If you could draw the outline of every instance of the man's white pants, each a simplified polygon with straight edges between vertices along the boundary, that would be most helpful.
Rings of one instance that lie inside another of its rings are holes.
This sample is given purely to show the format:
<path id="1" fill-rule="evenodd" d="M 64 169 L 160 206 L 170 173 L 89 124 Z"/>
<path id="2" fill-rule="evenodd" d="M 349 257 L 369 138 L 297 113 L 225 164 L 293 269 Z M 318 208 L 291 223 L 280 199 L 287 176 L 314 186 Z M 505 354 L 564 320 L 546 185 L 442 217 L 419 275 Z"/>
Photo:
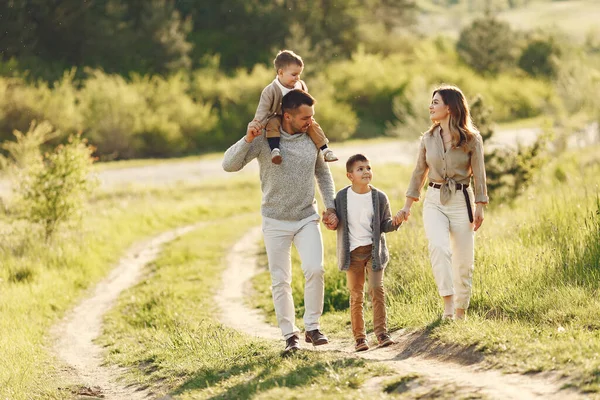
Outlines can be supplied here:
<path id="1" fill-rule="evenodd" d="M 291 286 L 292 277 L 291 252 L 292 243 L 296 246 L 301 260 L 301 265 L 305 278 L 304 305 L 305 305 L 304 322 L 306 331 L 314 330 L 319 328 L 319 319 L 323 311 L 324 299 L 324 283 L 323 250 L 322 238 L 319 223 L 319 216 L 315 214 L 300 221 L 282 221 L 263 216 L 262 227 L 272 283 L 272 294 L 278 323 L 283 335 L 287 339 L 300 331 L 295 324 L 295 311 Z"/>
<path id="2" fill-rule="evenodd" d="M 434 276 L 440 296 L 454 295 L 455 308 L 468 309 L 470 300 L 474 262 L 474 236 L 473 225 L 469 220 L 464 194 L 460 191 L 456 191 L 446 205 L 442 205 L 440 201 L 440 190 L 428 186 L 424 202 L 423 211 L 424 227 L 429 243 L 430 258 Z M 473 212 L 475 209 L 473 202 L 474 195 L 472 190 L 469 186 L 468 191 Z"/>

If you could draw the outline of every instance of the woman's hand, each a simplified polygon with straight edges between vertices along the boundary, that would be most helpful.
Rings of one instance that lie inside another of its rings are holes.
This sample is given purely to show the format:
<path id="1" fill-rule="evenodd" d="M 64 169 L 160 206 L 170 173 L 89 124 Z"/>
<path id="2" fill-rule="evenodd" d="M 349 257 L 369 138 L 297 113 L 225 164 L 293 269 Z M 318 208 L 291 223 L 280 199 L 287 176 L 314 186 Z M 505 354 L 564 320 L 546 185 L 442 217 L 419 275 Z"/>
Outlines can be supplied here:
<path id="1" fill-rule="evenodd" d="M 478 230 L 482 224 L 484 220 L 484 207 L 483 209 L 484 204 L 482 203 L 477 203 L 476 206 L 474 218 L 474 231 Z"/>
<path id="2" fill-rule="evenodd" d="M 396 215 L 393 218 L 393 224 L 396 225 L 400 225 L 402 222 L 407 221 L 410 215 L 410 207 L 405 207 L 398 211 Z"/>

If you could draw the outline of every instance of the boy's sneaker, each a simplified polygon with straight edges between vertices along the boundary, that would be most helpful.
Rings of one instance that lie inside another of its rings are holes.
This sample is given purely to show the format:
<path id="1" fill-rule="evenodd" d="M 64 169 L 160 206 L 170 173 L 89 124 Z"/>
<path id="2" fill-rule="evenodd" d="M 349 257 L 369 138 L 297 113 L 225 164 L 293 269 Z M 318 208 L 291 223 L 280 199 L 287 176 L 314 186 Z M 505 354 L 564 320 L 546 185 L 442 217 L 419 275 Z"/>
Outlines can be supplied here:
<path id="1" fill-rule="evenodd" d="M 378 343 L 378 347 L 386 347 L 390 345 L 395 344 L 396 342 L 392 340 L 391 336 L 387 333 L 383 333 L 377 336 Z"/>
<path id="2" fill-rule="evenodd" d="M 331 162 L 338 161 L 338 157 L 334 154 L 332 150 L 328 149 L 324 152 L 323 156 L 325 162 Z"/>
<path id="3" fill-rule="evenodd" d="M 365 351 L 369 349 L 368 343 L 367 343 L 366 339 L 362 338 L 360 339 L 356 339 L 355 350 L 357 352 Z"/>
<path id="4" fill-rule="evenodd" d="M 282 157 L 279 148 L 274 148 L 271 152 L 271 157 L 272 163 L 279 165 L 282 161 Z"/>

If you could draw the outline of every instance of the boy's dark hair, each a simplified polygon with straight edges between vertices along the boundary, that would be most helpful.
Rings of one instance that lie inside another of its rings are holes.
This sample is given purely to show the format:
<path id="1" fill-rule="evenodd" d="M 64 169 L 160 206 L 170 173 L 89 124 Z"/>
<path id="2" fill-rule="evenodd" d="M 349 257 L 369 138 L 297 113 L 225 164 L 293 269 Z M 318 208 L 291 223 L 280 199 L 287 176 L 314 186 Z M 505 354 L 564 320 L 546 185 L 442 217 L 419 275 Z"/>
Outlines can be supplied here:
<path id="1" fill-rule="evenodd" d="M 303 67 L 304 65 L 303 61 L 301 57 L 290 50 L 281 50 L 277 55 L 273 62 L 277 73 L 281 69 L 283 69 L 292 64 L 299 65 L 297 66 Z"/>
<path id="2" fill-rule="evenodd" d="M 348 159 L 346 163 L 346 169 L 348 173 L 351 173 L 353 168 L 354 164 L 358 162 L 369 162 L 368 158 L 362 154 L 355 154 Z"/>
<path id="3" fill-rule="evenodd" d="M 304 91 L 300 89 L 295 89 L 284 95 L 282 101 L 282 114 L 289 113 L 296 109 L 302 105 L 312 106 L 317 102 L 309 93 Z"/>

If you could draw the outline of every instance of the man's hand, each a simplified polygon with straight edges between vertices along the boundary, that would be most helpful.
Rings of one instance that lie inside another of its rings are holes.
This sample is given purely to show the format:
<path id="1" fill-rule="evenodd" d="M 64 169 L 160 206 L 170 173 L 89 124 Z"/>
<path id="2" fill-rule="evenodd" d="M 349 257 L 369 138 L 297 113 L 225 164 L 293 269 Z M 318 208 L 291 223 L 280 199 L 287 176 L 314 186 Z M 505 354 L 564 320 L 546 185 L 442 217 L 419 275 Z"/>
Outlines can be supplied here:
<path id="1" fill-rule="evenodd" d="M 327 228 L 327 229 L 332 230 L 336 230 L 339 221 L 337 217 L 337 215 L 335 209 L 329 208 L 327 210 L 323 212 L 322 216 L 323 218 L 323 222 Z"/>
<path id="2" fill-rule="evenodd" d="M 258 121 L 254 120 L 248 124 L 247 131 L 245 138 L 246 142 L 251 143 L 256 137 L 261 135 L 262 131 L 262 127 L 260 123 Z"/>

